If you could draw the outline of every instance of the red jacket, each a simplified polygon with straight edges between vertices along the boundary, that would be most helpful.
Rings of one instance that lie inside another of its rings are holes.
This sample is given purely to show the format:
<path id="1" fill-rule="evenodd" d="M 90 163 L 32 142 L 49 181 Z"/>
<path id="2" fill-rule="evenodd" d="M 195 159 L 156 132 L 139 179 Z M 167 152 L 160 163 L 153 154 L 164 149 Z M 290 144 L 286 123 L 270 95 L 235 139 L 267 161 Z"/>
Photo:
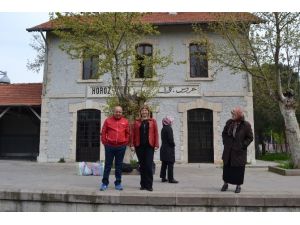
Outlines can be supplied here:
<path id="1" fill-rule="evenodd" d="M 151 118 L 151 119 L 147 120 L 149 121 L 149 142 L 150 146 L 154 148 L 157 147 L 158 149 L 159 145 L 159 141 L 157 125 L 156 120 Z M 132 141 L 131 146 L 138 147 L 140 144 L 140 127 L 142 122 L 141 119 L 137 119 L 139 120 L 136 120 L 133 126 L 132 135 Z"/>
<path id="2" fill-rule="evenodd" d="M 127 145 L 128 145 L 129 141 L 130 134 L 129 133 L 129 125 L 128 120 L 123 117 L 119 119 L 115 119 L 115 117 L 113 116 L 106 119 L 103 125 L 101 135 L 101 140 L 103 144 L 104 145 L 108 145 L 116 147 Z"/>

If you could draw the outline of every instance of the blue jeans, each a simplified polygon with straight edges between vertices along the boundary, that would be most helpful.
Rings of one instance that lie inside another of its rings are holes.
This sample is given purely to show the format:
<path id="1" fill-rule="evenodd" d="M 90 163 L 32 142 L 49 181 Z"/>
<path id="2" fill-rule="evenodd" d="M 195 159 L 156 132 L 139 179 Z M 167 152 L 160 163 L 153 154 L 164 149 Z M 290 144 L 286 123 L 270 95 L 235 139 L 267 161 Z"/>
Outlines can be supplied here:
<path id="1" fill-rule="evenodd" d="M 106 145 L 105 148 L 105 164 L 103 177 L 102 182 L 103 184 L 108 185 L 109 183 L 109 177 L 113 161 L 115 158 L 115 177 L 116 179 L 114 183 L 115 183 L 115 185 L 121 184 L 122 169 L 122 165 L 125 153 L 126 147 L 126 146 L 115 147 Z"/>

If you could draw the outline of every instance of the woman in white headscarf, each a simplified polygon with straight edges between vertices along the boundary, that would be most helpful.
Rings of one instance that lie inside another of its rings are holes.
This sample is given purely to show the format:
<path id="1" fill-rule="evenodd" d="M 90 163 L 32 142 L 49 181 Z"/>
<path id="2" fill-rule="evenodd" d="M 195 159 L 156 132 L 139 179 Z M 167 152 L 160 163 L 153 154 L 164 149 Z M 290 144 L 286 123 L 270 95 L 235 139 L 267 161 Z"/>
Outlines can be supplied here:
<path id="1" fill-rule="evenodd" d="M 160 150 L 160 159 L 162 163 L 160 174 L 160 179 L 161 177 L 163 183 L 167 181 L 170 183 L 178 183 L 178 181 L 174 179 L 173 168 L 174 168 L 175 158 L 175 146 L 172 127 L 173 118 L 166 116 L 167 117 L 163 118 L 162 123 L 163 127 L 161 131 L 161 136 L 162 144 Z M 166 179 L 166 171 L 169 171 L 167 172 L 168 176 L 168 179 Z"/>

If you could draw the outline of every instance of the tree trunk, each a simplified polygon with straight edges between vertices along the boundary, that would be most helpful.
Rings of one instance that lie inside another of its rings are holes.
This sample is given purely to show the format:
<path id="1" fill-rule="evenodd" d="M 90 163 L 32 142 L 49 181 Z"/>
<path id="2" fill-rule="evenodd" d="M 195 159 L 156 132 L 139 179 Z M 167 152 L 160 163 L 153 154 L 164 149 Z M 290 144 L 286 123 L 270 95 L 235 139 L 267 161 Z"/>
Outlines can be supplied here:
<path id="1" fill-rule="evenodd" d="M 266 153 L 266 146 L 264 140 L 262 143 L 262 155 L 265 155 Z"/>
<path id="2" fill-rule="evenodd" d="M 296 117 L 295 110 L 294 108 L 285 107 L 287 106 L 281 102 L 279 102 L 279 105 L 281 113 L 284 119 L 285 125 L 286 131 L 285 129 L 287 141 L 289 145 L 290 150 L 292 159 L 294 166 L 294 168 L 300 168 L 300 134 L 299 125 Z"/>

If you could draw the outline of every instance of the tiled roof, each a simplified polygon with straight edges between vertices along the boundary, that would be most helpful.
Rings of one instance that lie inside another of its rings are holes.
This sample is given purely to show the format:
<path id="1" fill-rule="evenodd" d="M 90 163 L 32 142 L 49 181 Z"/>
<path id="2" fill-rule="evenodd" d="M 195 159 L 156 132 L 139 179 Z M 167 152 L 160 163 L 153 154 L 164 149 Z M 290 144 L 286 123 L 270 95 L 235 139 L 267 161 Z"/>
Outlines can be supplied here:
<path id="1" fill-rule="evenodd" d="M 217 13 L 207 12 L 186 12 L 180 13 L 180 12 L 175 14 L 169 13 L 156 13 L 146 14 L 143 18 L 143 20 L 148 22 L 151 23 L 159 25 L 159 24 L 163 25 L 164 24 L 184 24 L 201 23 L 214 22 L 219 21 L 222 19 L 226 19 L 226 17 L 238 21 L 257 21 L 258 18 L 252 14 L 248 13 L 231 13 L 221 12 Z"/>
<path id="2" fill-rule="evenodd" d="M 0 84 L 0 105 L 3 106 L 12 106 L 29 105 L 34 106 L 41 105 L 42 85 L 41 83 L 24 83 L 20 84 Z"/>
<path id="3" fill-rule="evenodd" d="M 143 21 L 151 23 L 155 25 L 163 25 L 182 24 L 205 23 L 218 21 L 223 18 L 228 16 L 232 19 L 233 18 L 237 21 L 241 21 L 258 22 L 259 18 L 250 13 L 241 13 L 221 12 L 215 13 L 217 12 L 189 12 L 167 13 L 160 13 L 154 12 L 156 13 L 148 13 L 143 16 Z M 35 31 L 49 31 L 53 29 L 54 25 L 53 21 L 49 21 L 27 29 L 28 32 Z"/>

